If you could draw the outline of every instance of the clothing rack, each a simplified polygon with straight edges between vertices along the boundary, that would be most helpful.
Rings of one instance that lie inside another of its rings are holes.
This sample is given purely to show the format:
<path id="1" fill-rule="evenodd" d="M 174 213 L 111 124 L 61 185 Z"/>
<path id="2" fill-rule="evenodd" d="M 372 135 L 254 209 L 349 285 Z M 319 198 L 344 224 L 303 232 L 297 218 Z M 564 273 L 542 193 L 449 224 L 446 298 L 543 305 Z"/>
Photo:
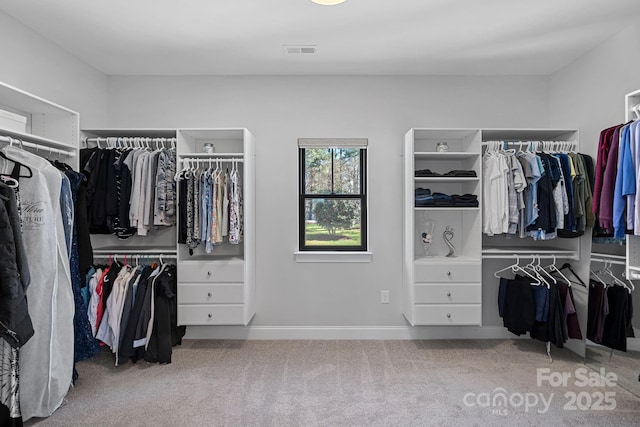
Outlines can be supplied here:
<path id="1" fill-rule="evenodd" d="M 602 253 L 593 253 L 590 260 L 596 262 L 607 262 L 611 264 L 618 265 L 626 265 L 626 257 L 624 256 L 610 254 Z"/>
<path id="2" fill-rule="evenodd" d="M 19 139 L 13 138 L 9 136 L 0 135 L 0 142 L 9 143 L 7 144 L 13 145 L 15 144 L 22 148 L 26 147 L 34 149 L 37 151 L 42 151 L 43 153 L 47 153 L 67 156 L 68 157 L 73 157 L 77 154 L 72 151 L 68 151 L 32 142 L 27 141 L 23 141 Z"/>
<path id="3" fill-rule="evenodd" d="M 126 249 L 123 251 L 119 251 L 116 254 L 116 250 L 110 249 L 97 249 L 93 251 L 94 257 L 122 256 L 134 256 L 138 255 L 153 256 L 160 256 L 168 258 L 176 258 L 177 256 L 176 251 L 169 251 L 147 250 L 143 249 L 134 251 L 127 252 Z"/>
<path id="4" fill-rule="evenodd" d="M 171 144 L 174 149 L 178 139 L 174 137 L 101 137 L 87 137 L 84 141 L 87 147 L 89 143 L 96 144 L 100 148 L 100 143 L 104 142 L 112 147 L 143 147 L 146 145 L 153 143 L 158 147 L 165 144 Z"/>
<path id="5" fill-rule="evenodd" d="M 523 147 L 527 147 L 534 151 L 554 151 L 567 152 L 576 151 L 578 143 L 575 141 L 557 141 L 553 140 L 549 141 L 539 140 L 530 140 L 526 141 L 520 140 L 497 140 L 495 141 L 483 141 L 481 146 L 492 147 L 500 147 L 511 146 L 513 147 L 518 146 L 520 150 Z"/>
<path id="6" fill-rule="evenodd" d="M 514 259 L 535 257 L 541 259 L 556 259 L 560 258 L 564 259 L 579 260 L 579 254 L 575 251 L 562 251 L 542 250 L 539 252 L 528 250 L 515 250 L 507 252 L 503 252 L 498 249 L 490 249 L 486 250 L 483 250 L 482 259 Z"/>
<path id="7" fill-rule="evenodd" d="M 196 163 L 201 162 L 206 163 L 214 161 L 219 162 L 234 163 L 240 163 L 245 162 L 243 158 L 237 158 L 232 157 L 230 158 L 222 157 L 218 157 L 217 155 L 210 157 L 183 157 L 177 160 L 182 163 L 186 162 L 188 163 L 194 162 Z"/>

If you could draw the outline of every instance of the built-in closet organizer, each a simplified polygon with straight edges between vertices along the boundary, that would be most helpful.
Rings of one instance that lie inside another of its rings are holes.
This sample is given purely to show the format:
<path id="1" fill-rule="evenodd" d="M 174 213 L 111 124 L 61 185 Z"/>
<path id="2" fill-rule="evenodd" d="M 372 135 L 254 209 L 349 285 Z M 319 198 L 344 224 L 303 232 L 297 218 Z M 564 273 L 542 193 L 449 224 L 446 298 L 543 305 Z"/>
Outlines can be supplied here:
<path id="1" fill-rule="evenodd" d="M 482 318 L 481 258 L 481 164 L 480 159 L 481 135 L 479 130 L 412 129 L 405 135 L 404 218 L 403 314 L 411 325 L 480 325 Z M 441 195 L 455 195 L 477 195 L 478 206 L 458 206 Z M 443 235 L 448 226 L 453 233 L 451 242 L 455 248 L 453 257 L 448 257 L 449 247 L 445 243 Z M 437 151 L 440 142 L 447 142 L 448 151 Z M 423 239 L 431 239 L 427 254 Z M 416 203 L 416 196 L 425 196 L 420 203 Z"/>
<path id="2" fill-rule="evenodd" d="M 228 240 L 215 245 L 208 254 L 202 244 L 192 247 L 178 243 L 178 229 L 177 225 L 153 227 L 146 235 L 135 234 L 124 239 L 111 234 L 92 234 L 91 239 L 95 257 L 126 256 L 154 260 L 176 260 L 178 280 L 178 325 L 247 325 L 255 313 L 255 169 L 254 138 L 247 129 L 88 129 L 82 131 L 84 144 L 90 147 L 147 147 L 151 149 L 166 148 L 175 152 L 177 173 L 187 167 L 193 169 L 220 168 L 224 170 L 237 168 L 242 197 L 243 219 L 243 235 L 239 244 L 230 244 Z M 179 186 L 176 185 L 176 201 L 180 201 Z M 182 218 L 177 218 L 178 225 Z"/>
<path id="3" fill-rule="evenodd" d="M 183 325 L 247 325 L 255 314 L 255 153 L 253 136 L 247 129 L 179 129 L 178 134 L 178 169 L 191 168 L 192 170 L 229 172 L 237 169 L 242 202 L 242 213 L 241 218 L 243 233 L 238 243 L 232 243 L 228 237 L 207 250 L 206 244 L 201 243 L 196 246 L 178 243 L 178 324 Z"/>
<path id="4" fill-rule="evenodd" d="M 496 337 L 503 336 L 505 331 L 497 307 L 499 282 L 493 273 L 519 259 L 529 262 L 532 255 L 561 266 L 566 262 L 571 262 L 574 268 L 584 279 L 588 270 L 580 262 L 582 242 L 586 237 L 560 238 L 544 241 L 501 235 L 488 236 L 483 234 L 483 208 L 486 201 L 483 195 L 483 155 L 488 141 L 499 141 L 513 149 L 530 141 L 566 141 L 578 145 L 578 132 L 574 130 L 536 129 L 412 129 L 405 135 L 404 220 L 403 312 L 411 325 L 480 325 Z M 575 287 L 574 294 L 586 323 L 586 290 Z M 431 246 L 427 256 L 422 239 L 431 221 L 435 222 Z M 447 227 L 453 228 L 454 257 L 446 257 L 450 250 L 442 236 Z M 437 194 L 462 195 L 462 207 Z M 477 207 L 466 205 L 470 199 L 469 194 L 478 196 Z M 448 151 L 438 151 L 444 141 Z M 419 202 L 428 200 L 427 206 Z"/>

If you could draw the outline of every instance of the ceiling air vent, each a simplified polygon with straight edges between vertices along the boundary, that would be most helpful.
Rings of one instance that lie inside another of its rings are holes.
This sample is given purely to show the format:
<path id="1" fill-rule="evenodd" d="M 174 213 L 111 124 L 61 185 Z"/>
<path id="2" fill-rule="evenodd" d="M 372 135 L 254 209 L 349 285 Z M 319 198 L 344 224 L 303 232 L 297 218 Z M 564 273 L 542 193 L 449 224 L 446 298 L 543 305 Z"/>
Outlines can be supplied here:
<path id="1" fill-rule="evenodd" d="M 295 54 L 293 55 L 302 54 L 313 54 L 317 53 L 317 47 L 312 45 L 298 46 L 287 45 L 283 46 L 286 54 Z"/>

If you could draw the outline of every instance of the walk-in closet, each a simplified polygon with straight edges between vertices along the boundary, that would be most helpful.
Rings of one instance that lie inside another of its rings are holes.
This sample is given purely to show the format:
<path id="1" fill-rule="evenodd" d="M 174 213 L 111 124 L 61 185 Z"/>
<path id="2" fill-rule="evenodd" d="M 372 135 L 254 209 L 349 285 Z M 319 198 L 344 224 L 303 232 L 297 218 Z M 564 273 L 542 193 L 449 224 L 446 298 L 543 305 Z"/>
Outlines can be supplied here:
<path id="1" fill-rule="evenodd" d="M 0 322 L 0 426 L 232 425 L 236 426 L 637 425 L 640 414 L 640 55 L 640 4 L 637 0 L 528 2 L 310 0 L 168 1 L 59 2 L 0 0 Z"/>

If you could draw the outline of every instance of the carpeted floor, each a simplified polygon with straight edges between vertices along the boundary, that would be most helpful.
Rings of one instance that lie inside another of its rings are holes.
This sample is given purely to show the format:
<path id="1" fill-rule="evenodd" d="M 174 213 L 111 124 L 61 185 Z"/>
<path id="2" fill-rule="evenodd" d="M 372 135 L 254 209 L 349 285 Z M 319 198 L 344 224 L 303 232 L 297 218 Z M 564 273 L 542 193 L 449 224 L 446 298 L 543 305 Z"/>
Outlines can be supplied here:
<path id="1" fill-rule="evenodd" d="M 113 356 L 107 350 L 95 358 L 78 364 L 79 380 L 62 407 L 47 419 L 30 420 L 26 426 L 366 426 L 490 426 L 494 425 L 517 426 L 595 426 L 640 425 L 640 399 L 618 386 L 602 383 L 598 375 L 590 385 L 582 385 L 584 375 L 595 371 L 585 367 L 581 359 L 570 351 L 552 348 L 553 363 L 549 363 L 542 343 L 531 340 L 380 341 L 232 341 L 188 340 L 174 349 L 173 364 L 163 366 L 140 363 L 113 367 Z M 539 381 L 537 368 L 548 368 L 547 375 Z M 566 385 L 553 382 L 562 376 L 567 378 Z"/>

